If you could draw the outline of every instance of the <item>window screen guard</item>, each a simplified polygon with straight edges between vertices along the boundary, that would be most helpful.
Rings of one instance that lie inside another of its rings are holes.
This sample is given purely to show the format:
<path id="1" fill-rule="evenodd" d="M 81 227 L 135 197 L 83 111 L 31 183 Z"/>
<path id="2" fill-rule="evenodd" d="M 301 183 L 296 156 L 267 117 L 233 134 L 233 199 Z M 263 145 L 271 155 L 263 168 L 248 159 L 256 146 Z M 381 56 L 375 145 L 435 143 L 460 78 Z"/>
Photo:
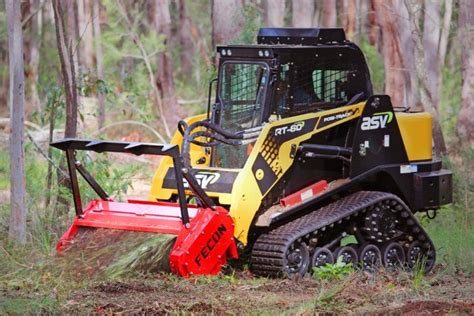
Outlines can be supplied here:
<path id="1" fill-rule="evenodd" d="M 221 81 L 219 89 L 219 93 L 221 104 L 221 112 L 220 123 L 221 127 L 229 129 L 233 131 L 238 131 L 260 125 L 269 74 L 269 70 L 267 65 L 263 63 L 248 63 L 226 62 L 222 65 L 221 74 Z"/>

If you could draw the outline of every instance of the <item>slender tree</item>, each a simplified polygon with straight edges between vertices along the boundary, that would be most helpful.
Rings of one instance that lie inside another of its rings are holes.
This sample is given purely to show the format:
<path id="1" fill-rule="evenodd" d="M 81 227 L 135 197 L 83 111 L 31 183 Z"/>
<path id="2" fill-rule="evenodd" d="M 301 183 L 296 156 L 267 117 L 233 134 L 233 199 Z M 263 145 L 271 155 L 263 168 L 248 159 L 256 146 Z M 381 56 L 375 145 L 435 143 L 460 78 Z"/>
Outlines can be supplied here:
<path id="1" fill-rule="evenodd" d="M 423 32 L 423 49 L 427 82 L 427 88 L 433 107 L 438 108 L 439 106 L 439 99 L 440 95 L 439 93 L 440 77 L 439 48 L 441 29 L 441 23 L 440 2 L 433 0 L 425 0 L 424 3 Z"/>
<path id="2" fill-rule="evenodd" d="M 322 11 L 321 26 L 324 27 L 336 27 L 337 21 L 337 17 L 336 0 L 323 0 L 322 5 L 323 6 Z"/>
<path id="3" fill-rule="evenodd" d="M 40 56 L 42 25 L 42 3 L 38 0 L 29 0 L 27 20 L 22 21 L 23 28 L 30 30 L 25 34 L 24 47 L 26 69 L 25 73 L 28 83 L 30 95 L 26 95 L 31 111 L 41 111 L 41 106 L 39 97 L 37 84 L 39 77 L 38 69 L 39 69 Z M 28 112 L 26 109 L 25 113 L 28 117 Z"/>
<path id="4" fill-rule="evenodd" d="M 356 32 L 357 28 L 357 1 L 355 0 L 346 0 L 342 2 L 343 9 L 343 13 L 341 19 L 343 28 L 345 29 L 346 35 L 349 39 L 352 39 L 355 32 Z"/>
<path id="5" fill-rule="evenodd" d="M 369 36 L 368 34 L 369 39 L 369 43 L 374 46 L 375 46 L 378 41 L 378 37 L 377 16 L 375 6 L 376 6 L 375 2 L 378 0 L 370 0 L 370 2 L 368 6 L 368 11 L 369 31 Z"/>
<path id="6" fill-rule="evenodd" d="M 73 58 L 72 45 L 67 46 L 68 40 L 68 34 L 65 30 L 64 19 L 63 21 L 64 12 L 62 8 L 62 0 L 53 0 L 52 2 L 55 24 L 57 47 L 61 66 L 62 80 L 66 98 L 66 113 L 65 132 L 64 134 L 65 138 L 72 138 L 76 137 L 77 131 L 77 118 L 78 114 L 77 93 L 74 62 Z M 58 181 L 59 185 L 66 188 L 70 186 L 70 179 L 64 177 L 65 171 L 66 170 L 65 161 L 63 160 L 57 173 Z M 57 200 L 64 209 L 67 210 L 69 206 L 69 201 L 60 195 Z"/>
<path id="7" fill-rule="evenodd" d="M 184 79 L 190 78 L 189 74 L 191 73 L 193 63 L 194 47 L 192 35 L 192 27 L 191 19 L 188 13 L 186 2 L 185 0 L 179 0 L 179 24 L 178 33 L 180 48 L 181 72 Z"/>
<path id="8" fill-rule="evenodd" d="M 420 26 L 421 15 L 422 11 L 420 2 L 415 0 L 407 0 L 405 3 L 408 11 L 410 23 L 412 30 L 412 37 L 415 49 L 414 50 L 414 64 L 418 82 L 418 90 L 420 94 L 420 100 L 424 110 L 431 112 L 433 120 L 432 126 L 433 128 L 434 150 L 437 155 L 445 155 L 447 150 L 439 119 L 439 112 L 436 101 L 430 92 L 427 70 L 426 69 L 427 65 L 425 61 L 423 43 L 423 32 Z"/>
<path id="9" fill-rule="evenodd" d="M 441 32 L 439 46 L 439 63 L 442 67 L 443 66 L 445 62 L 446 51 L 447 51 L 449 35 L 451 27 L 451 23 L 453 7 L 453 0 L 445 0 L 444 3 L 444 7 L 443 26 Z"/>
<path id="10" fill-rule="evenodd" d="M 25 81 L 24 74 L 23 47 L 23 40 L 20 1 L 12 0 L 5 0 L 7 20 L 9 56 L 10 86 L 9 100 L 10 106 L 10 159 L 11 181 L 10 188 L 11 192 L 10 199 L 11 210 L 9 230 L 9 240 L 19 244 L 26 244 L 26 218 L 27 212 L 25 202 L 25 191 L 26 185 L 25 180 L 24 157 L 24 85 Z"/>
<path id="11" fill-rule="evenodd" d="M 144 63 L 147 71 L 148 75 L 149 82 L 152 89 L 153 95 L 153 100 L 155 104 L 155 109 L 163 125 L 163 129 L 168 137 L 172 136 L 168 121 L 165 112 L 162 99 L 158 88 L 156 84 L 156 77 L 153 71 L 151 61 L 149 55 L 140 39 L 139 35 L 135 32 L 134 27 L 134 23 L 128 15 L 125 5 L 120 0 L 116 0 L 116 3 L 123 21 L 130 31 L 128 34 L 130 38 L 140 51 L 140 56 Z M 151 13 L 149 11 L 149 20 L 150 18 Z"/>
<path id="12" fill-rule="evenodd" d="M 159 0 L 149 3 L 149 16 L 151 24 L 158 34 L 164 35 L 163 50 L 157 54 L 158 63 L 157 61 L 156 84 L 159 90 L 164 107 L 168 109 L 165 113 L 166 118 L 171 126 L 177 126 L 178 121 L 186 116 L 185 115 L 184 111 L 178 103 L 174 79 L 173 65 L 170 53 L 171 29 L 171 17 L 169 8 L 170 6 L 169 0 Z"/>
<path id="13" fill-rule="evenodd" d="M 270 27 L 284 27 L 284 19 L 286 11 L 285 0 L 263 0 L 263 4 L 264 22 L 265 26 Z"/>
<path id="14" fill-rule="evenodd" d="M 292 27 L 311 27 L 313 22 L 315 10 L 315 4 L 313 0 L 292 0 Z"/>
<path id="15" fill-rule="evenodd" d="M 75 137 L 77 133 L 77 93 L 75 71 L 72 53 L 72 47 L 67 47 L 68 40 L 64 25 L 62 4 L 62 0 L 52 0 L 53 7 L 58 50 L 60 59 L 62 78 L 66 99 L 66 114 L 65 137 Z"/>
<path id="16" fill-rule="evenodd" d="M 405 86 L 406 78 L 404 74 L 405 65 L 404 64 L 403 57 L 400 45 L 400 39 L 397 27 L 397 18 L 393 1 L 374 0 L 373 4 L 377 15 L 377 21 L 380 26 L 382 35 L 382 53 L 384 61 L 385 75 L 385 93 L 391 96 L 393 106 L 405 106 L 405 93 L 406 91 Z"/>
<path id="17" fill-rule="evenodd" d="M 243 29 L 244 24 L 243 7 L 243 0 L 228 0 L 224 1 L 216 0 L 212 0 L 212 35 L 213 47 L 220 44 L 228 44 L 240 35 Z"/>
<path id="18" fill-rule="evenodd" d="M 79 37 L 80 37 L 78 28 L 77 11 L 77 7 L 78 2 L 75 0 L 63 0 L 62 3 L 65 7 L 65 13 L 66 19 L 65 30 L 67 34 L 67 38 L 68 40 L 67 45 L 68 49 L 74 52 L 76 48 L 79 44 Z M 79 68 L 79 63 L 78 54 L 74 53 L 72 55 L 75 70 L 77 71 Z"/>
<path id="19" fill-rule="evenodd" d="M 102 42 L 101 34 L 100 17 L 100 0 L 93 0 L 93 24 L 95 43 L 96 67 L 97 79 L 104 81 L 104 70 L 103 61 Z M 101 91 L 97 91 L 98 105 L 98 128 L 100 129 L 104 127 L 105 119 L 105 96 Z"/>
<path id="20" fill-rule="evenodd" d="M 474 126 L 473 122 L 474 112 L 474 2 L 467 0 L 460 0 L 459 21 L 459 28 L 461 43 L 461 57 L 462 77 L 463 79 L 461 97 L 462 95 L 461 108 L 458 115 L 458 120 L 456 128 L 457 135 L 465 147 L 470 149 L 474 148 Z"/>
<path id="21" fill-rule="evenodd" d="M 93 61 L 94 57 L 93 29 L 92 24 L 92 0 L 77 0 L 77 8 L 78 30 L 81 41 L 78 52 L 78 56 L 79 64 L 84 66 L 91 70 L 93 69 L 94 63 Z"/>

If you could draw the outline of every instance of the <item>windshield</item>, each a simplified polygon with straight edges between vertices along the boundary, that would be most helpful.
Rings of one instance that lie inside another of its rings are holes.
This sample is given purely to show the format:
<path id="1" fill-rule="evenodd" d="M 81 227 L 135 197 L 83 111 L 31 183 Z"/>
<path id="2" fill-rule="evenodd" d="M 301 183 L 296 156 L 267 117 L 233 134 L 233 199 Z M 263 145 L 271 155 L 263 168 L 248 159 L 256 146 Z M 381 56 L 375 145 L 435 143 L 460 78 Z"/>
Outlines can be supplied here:
<path id="1" fill-rule="evenodd" d="M 263 108 L 266 94 L 269 75 L 269 67 L 264 63 L 242 63 L 228 61 L 222 65 L 220 73 L 220 82 L 218 91 L 220 107 L 220 113 L 216 119 L 221 127 L 233 132 L 240 131 L 261 125 Z M 242 168 L 252 148 L 252 144 L 236 146 L 222 144 L 215 147 L 213 154 L 212 165 L 216 167 L 225 168 Z"/>
<path id="2" fill-rule="evenodd" d="M 220 123 L 221 127 L 235 131 L 246 129 L 257 126 L 261 124 L 261 118 L 269 72 L 267 65 L 262 63 L 245 63 L 225 62 L 221 70 L 221 83 L 219 89 L 219 94 L 221 105 L 221 110 Z"/>

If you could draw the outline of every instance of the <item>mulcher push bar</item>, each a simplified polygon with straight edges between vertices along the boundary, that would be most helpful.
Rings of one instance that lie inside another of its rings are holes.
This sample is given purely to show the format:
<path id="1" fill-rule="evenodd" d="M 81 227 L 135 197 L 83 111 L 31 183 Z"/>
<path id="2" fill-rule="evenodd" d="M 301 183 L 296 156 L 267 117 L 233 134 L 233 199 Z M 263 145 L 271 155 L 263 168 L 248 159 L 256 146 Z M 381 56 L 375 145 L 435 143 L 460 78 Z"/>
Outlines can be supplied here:
<path id="1" fill-rule="evenodd" d="M 182 220 L 184 225 L 189 224 L 189 217 L 186 200 L 183 178 L 187 180 L 190 189 L 203 205 L 204 207 L 213 208 L 214 204 L 213 202 L 202 189 L 189 171 L 183 168 L 183 163 L 177 145 L 168 145 L 133 142 L 128 142 L 93 140 L 67 138 L 67 139 L 52 143 L 50 145 L 66 152 L 67 161 L 71 184 L 71 188 L 73 196 L 76 215 L 79 216 L 83 215 L 82 204 L 76 170 L 81 174 L 86 181 L 103 200 L 108 200 L 109 197 L 92 176 L 81 164 L 76 158 L 75 153 L 76 150 L 94 151 L 99 153 L 106 152 L 113 152 L 130 153 L 136 155 L 140 155 L 144 154 L 153 155 L 170 156 L 173 161 L 175 174 L 177 181 L 178 197 Z"/>

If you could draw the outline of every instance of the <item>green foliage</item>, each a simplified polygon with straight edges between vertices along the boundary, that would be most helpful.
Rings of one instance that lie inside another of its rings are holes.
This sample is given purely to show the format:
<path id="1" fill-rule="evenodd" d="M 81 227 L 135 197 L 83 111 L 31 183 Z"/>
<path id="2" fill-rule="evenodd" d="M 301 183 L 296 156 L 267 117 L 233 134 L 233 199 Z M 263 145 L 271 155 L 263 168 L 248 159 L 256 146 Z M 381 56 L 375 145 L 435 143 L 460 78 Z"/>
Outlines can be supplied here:
<path id="1" fill-rule="evenodd" d="M 110 154 L 92 154 L 88 152 L 81 152 L 78 154 L 79 160 L 109 195 L 111 197 L 118 200 L 122 199 L 127 193 L 130 188 L 133 188 L 132 183 L 143 175 L 143 167 L 136 163 L 132 164 L 124 164 L 114 163 L 112 159 L 118 155 Z M 80 186 L 84 201 L 97 198 L 97 194 L 86 183 L 81 181 Z"/>
<path id="2" fill-rule="evenodd" d="M 9 155 L 7 151 L 5 150 L 0 150 L 0 190 L 5 190 L 9 188 L 10 171 L 9 164 L 10 163 L 9 159 Z"/>
<path id="3" fill-rule="evenodd" d="M 453 48 L 449 57 L 449 58 L 455 62 L 446 63 L 441 72 L 442 83 L 441 85 L 440 108 L 440 122 L 444 135 L 446 143 L 449 145 L 457 142 L 455 131 L 458 115 L 461 104 L 462 75 L 461 70 L 460 53 Z"/>
<path id="4" fill-rule="evenodd" d="M 474 275 L 474 230 L 472 227 L 472 212 L 470 219 L 468 212 L 457 206 L 451 206 L 444 207 L 439 211 L 439 215 L 435 219 L 424 225 L 429 235 L 436 246 L 437 252 L 437 262 L 443 264 L 449 273 L 454 274 L 462 271 L 469 275 Z"/>
<path id="5" fill-rule="evenodd" d="M 314 277 L 325 280 L 343 280 L 346 276 L 350 275 L 355 271 L 351 263 L 345 263 L 342 261 L 342 257 L 338 257 L 336 264 L 327 264 L 321 267 L 314 267 L 313 269 Z"/>
<path id="6" fill-rule="evenodd" d="M 370 72 L 374 93 L 377 94 L 384 93 L 384 69 L 383 60 L 378 51 L 376 46 L 372 46 L 369 42 L 366 37 L 362 37 L 360 43 L 358 43 L 365 56 L 366 61 Z"/>
<path id="7" fill-rule="evenodd" d="M 328 286 L 328 283 L 324 282 L 320 286 L 318 294 L 314 302 L 313 311 L 316 313 L 321 310 L 330 313 L 340 313 L 342 308 L 344 304 L 337 300 L 337 295 L 343 291 L 346 286 L 346 282 L 339 282 Z"/>
<path id="8" fill-rule="evenodd" d="M 422 257 L 418 259 L 417 260 L 413 268 L 412 275 L 412 286 L 415 291 L 418 291 L 425 287 L 430 285 L 425 281 L 425 273 L 426 261 L 427 261 L 426 257 Z"/>

